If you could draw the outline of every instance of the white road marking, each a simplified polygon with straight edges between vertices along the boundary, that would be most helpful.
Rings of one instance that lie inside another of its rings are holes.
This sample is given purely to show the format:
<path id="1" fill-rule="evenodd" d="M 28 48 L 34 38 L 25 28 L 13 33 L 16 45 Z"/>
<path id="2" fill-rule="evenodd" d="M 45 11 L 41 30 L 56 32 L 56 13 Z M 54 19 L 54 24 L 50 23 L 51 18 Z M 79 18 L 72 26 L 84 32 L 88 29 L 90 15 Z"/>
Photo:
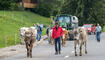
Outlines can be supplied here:
<path id="1" fill-rule="evenodd" d="M 74 51 L 70 52 L 73 53 L 74 53 Z"/>
<path id="2" fill-rule="evenodd" d="M 67 55 L 63 58 L 68 58 L 70 56 L 68 55 Z"/>

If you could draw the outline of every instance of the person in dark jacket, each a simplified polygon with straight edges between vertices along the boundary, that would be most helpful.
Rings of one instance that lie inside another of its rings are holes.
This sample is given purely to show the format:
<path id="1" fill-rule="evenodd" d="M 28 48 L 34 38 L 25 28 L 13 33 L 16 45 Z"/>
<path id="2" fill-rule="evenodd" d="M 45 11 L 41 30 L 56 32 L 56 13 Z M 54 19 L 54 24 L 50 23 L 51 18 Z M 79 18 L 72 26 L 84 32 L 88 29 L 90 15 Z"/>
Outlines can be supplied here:
<path id="1" fill-rule="evenodd" d="M 51 42 L 50 38 L 49 33 L 51 29 L 50 26 L 48 26 L 46 32 L 47 37 L 49 45 Z"/>
<path id="2" fill-rule="evenodd" d="M 46 31 L 46 35 L 48 36 L 49 35 L 50 27 L 49 25 Z"/>
<path id="3" fill-rule="evenodd" d="M 55 48 L 55 55 L 60 54 L 61 54 L 61 40 L 63 36 L 63 29 L 60 27 L 58 21 L 57 23 L 56 21 L 55 26 L 53 29 L 52 36 L 52 41 L 54 38 Z"/>
<path id="4" fill-rule="evenodd" d="M 42 27 L 38 25 L 40 24 L 37 23 L 37 34 L 36 38 L 39 42 L 40 41 L 42 33 Z"/>

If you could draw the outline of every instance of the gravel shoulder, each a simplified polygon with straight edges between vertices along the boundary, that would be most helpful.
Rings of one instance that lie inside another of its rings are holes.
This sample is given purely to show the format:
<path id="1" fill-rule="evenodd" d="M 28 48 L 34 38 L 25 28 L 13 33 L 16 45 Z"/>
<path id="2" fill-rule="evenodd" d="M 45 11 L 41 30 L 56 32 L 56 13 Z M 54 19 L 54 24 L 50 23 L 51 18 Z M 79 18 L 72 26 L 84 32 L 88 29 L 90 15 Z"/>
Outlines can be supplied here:
<path id="1" fill-rule="evenodd" d="M 2 58 L 12 56 L 17 54 L 26 52 L 26 48 L 25 45 L 18 44 L 18 45 L 8 47 L 2 48 L 0 50 L 0 58 Z M 43 42 L 43 39 L 39 40 L 41 41 L 37 41 L 34 43 L 34 47 L 32 48 L 34 48 L 39 45 Z M 44 35 L 42 38 L 45 37 Z"/>

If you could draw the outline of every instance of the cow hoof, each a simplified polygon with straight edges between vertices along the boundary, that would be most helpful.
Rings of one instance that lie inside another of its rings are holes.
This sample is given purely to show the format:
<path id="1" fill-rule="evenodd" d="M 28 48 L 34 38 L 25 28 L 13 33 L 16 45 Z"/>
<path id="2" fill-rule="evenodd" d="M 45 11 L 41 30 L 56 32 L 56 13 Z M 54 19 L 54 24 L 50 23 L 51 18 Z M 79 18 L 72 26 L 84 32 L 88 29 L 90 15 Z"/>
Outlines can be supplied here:
<path id="1" fill-rule="evenodd" d="M 79 55 L 82 56 L 82 54 Z"/>
<path id="2" fill-rule="evenodd" d="M 27 58 L 29 57 L 28 55 Z"/>
<path id="3" fill-rule="evenodd" d="M 85 54 L 87 54 L 87 51 L 85 51 Z"/>
<path id="4" fill-rule="evenodd" d="M 77 56 L 77 54 L 74 55 Z"/>
<path id="5" fill-rule="evenodd" d="M 64 47 L 64 45 L 61 46 Z"/>
<path id="6" fill-rule="evenodd" d="M 33 56 L 29 57 L 32 58 L 32 57 Z"/>
<path id="7" fill-rule="evenodd" d="M 54 45 L 52 42 L 51 45 Z"/>

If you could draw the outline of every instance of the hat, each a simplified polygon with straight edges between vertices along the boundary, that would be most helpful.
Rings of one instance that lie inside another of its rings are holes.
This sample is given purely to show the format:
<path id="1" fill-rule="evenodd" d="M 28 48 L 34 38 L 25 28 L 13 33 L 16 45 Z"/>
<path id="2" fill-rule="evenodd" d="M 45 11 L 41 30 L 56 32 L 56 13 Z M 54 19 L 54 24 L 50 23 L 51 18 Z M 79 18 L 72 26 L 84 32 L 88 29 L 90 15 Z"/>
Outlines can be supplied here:
<path id="1" fill-rule="evenodd" d="M 55 25 L 59 25 L 59 22 L 55 22 Z"/>

